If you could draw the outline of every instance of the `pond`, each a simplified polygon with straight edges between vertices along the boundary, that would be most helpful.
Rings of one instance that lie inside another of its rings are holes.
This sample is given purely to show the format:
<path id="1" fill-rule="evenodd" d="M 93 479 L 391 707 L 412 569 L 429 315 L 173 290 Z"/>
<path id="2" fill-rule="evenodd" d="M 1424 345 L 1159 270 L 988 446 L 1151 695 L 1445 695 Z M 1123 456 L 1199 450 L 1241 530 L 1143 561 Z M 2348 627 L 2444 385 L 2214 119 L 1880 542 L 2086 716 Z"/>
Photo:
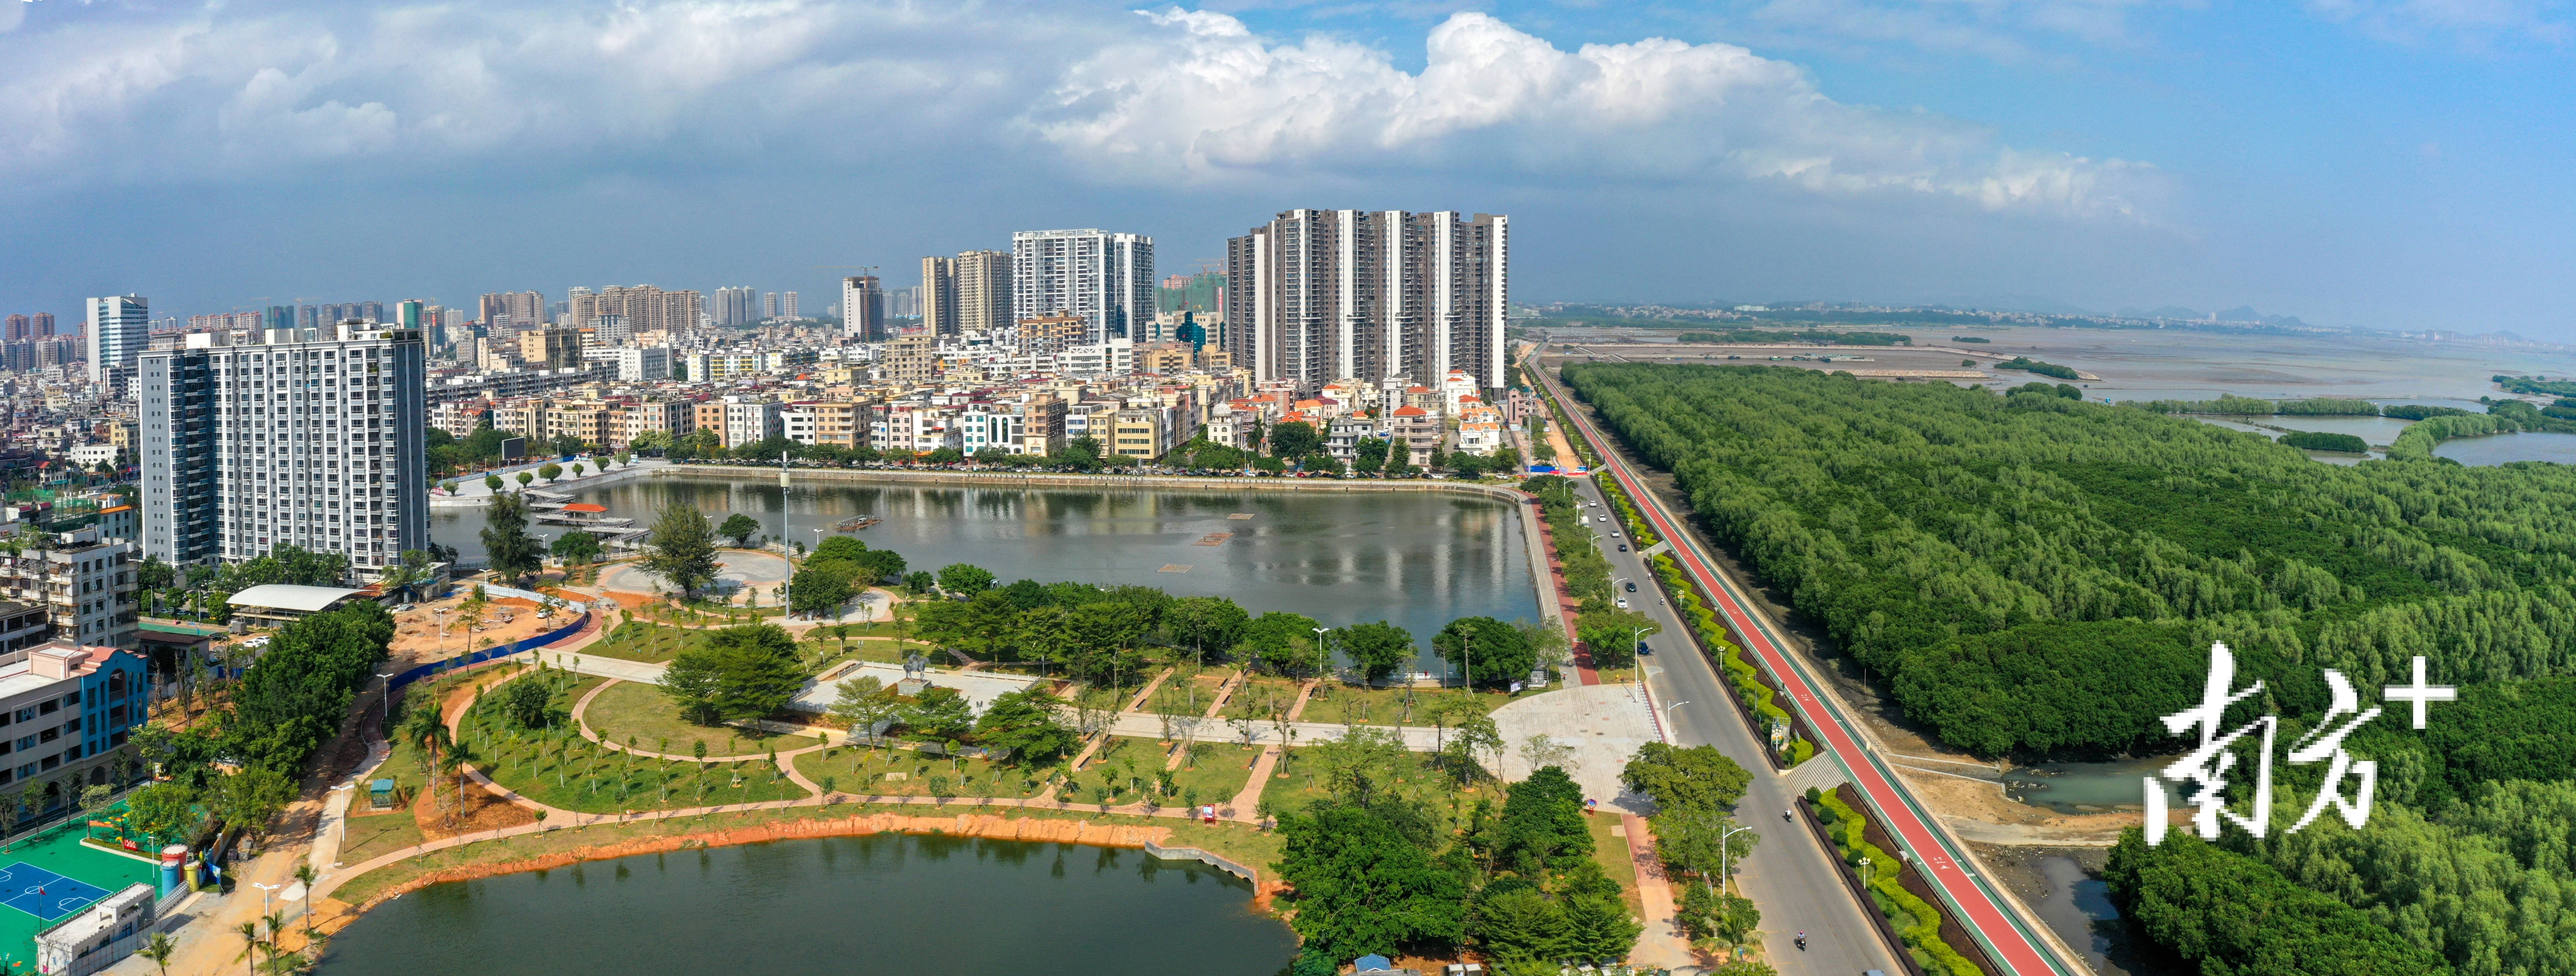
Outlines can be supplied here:
<path id="1" fill-rule="evenodd" d="M 1004 582 L 1022 579 L 1154 586 L 1178 596 L 1229 596 L 1253 614 L 1275 610 L 1303 613 L 1330 627 L 1384 619 L 1407 628 L 1422 644 L 1453 618 L 1482 615 L 1508 621 L 1539 616 L 1539 605 L 1519 507 L 1503 500 L 1446 491 L 1216 490 L 1105 490 L 929 485 L 884 482 L 802 483 L 782 491 L 773 477 L 691 475 L 630 480 L 568 493 L 647 526 L 664 506 L 688 503 L 718 522 L 738 511 L 762 521 L 766 533 L 813 545 L 844 518 L 873 514 L 884 521 L 853 534 L 872 548 L 893 549 L 919 570 L 963 562 L 987 568 Z M 433 508 L 432 537 L 470 557 L 479 555 L 483 508 Z M 539 526 L 537 534 L 550 538 L 562 530 Z"/>
<path id="2" fill-rule="evenodd" d="M 2174 755 L 2093 762 L 2056 762 L 2017 766 L 2003 775 L 2004 791 L 2012 800 L 2066 814 L 2098 813 L 2114 810 L 2144 810 L 2146 780 L 2157 777 L 2178 758 Z M 2158 780 L 2165 790 L 2170 808 L 2184 807 L 2182 790 L 2170 781 Z"/>
<path id="3" fill-rule="evenodd" d="M 1253 908 L 1250 884 L 1197 863 L 1153 860 L 1142 851 L 931 836 L 876 835 L 765 843 L 637 856 L 429 887 L 376 907 L 333 939 L 319 972 L 332 976 L 405 976 L 425 972 L 468 972 L 486 976 L 611 976 L 668 972 L 846 973 L 855 976 L 957 976 L 1040 971 L 1068 976 L 1142 976 L 1223 973 L 1263 976 L 1282 970 L 1297 949 L 1288 927 Z"/>
<path id="4" fill-rule="evenodd" d="M 2435 446 L 2434 455 L 2452 459 L 2469 466 L 2493 466 L 2516 461 L 2537 461 L 2576 465 L 2576 434 L 2550 433 L 2511 433 L 2478 437 L 2456 438 Z"/>

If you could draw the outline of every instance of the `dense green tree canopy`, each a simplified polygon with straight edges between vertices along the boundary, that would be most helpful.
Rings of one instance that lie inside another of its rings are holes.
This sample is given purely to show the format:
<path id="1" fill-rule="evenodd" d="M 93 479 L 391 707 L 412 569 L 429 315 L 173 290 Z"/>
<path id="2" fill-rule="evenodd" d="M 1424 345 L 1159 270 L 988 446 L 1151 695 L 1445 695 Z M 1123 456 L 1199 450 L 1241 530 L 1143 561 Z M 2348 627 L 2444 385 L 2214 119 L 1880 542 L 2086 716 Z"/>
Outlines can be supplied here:
<path id="1" fill-rule="evenodd" d="M 2153 938 L 2201 964 L 2202 972 L 2241 976 L 2434 976 L 2453 972 L 2437 955 L 2416 947 L 2372 921 L 2368 913 L 2292 883 L 2260 862 L 2228 853 L 2188 835 L 2170 835 L 2157 847 L 2148 847 L 2134 829 L 2114 849 L 2104 877 L 2130 919 Z"/>
<path id="2" fill-rule="evenodd" d="M 1439 866 L 1392 822 L 1358 806 L 1327 805 L 1311 813 L 1281 817 L 1282 860 L 1272 867 L 1295 889 L 1299 910 L 1291 923 L 1308 945 L 1337 960 L 1369 953 L 1391 953 L 1418 943 L 1455 941 L 1461 934 L 1466 890 L 1462 879 Z"/>
<path id="3" fill-rule="evenodd" d="M 1381 620 L 1342 627 L 1329 632 L 1334 645 L 1372 682 L 1389 678 L 1414 660 L 1416 649 L 1414 638 L 1405 628 Z"/>
<path id="4" fill-rule="evenodd" d="M 1526 635 L 1512 625 L 1490 617 L 1462 617 L 1446 625 L 1432 640 L 1435 651 L 1470 682 L 1491 684 L 1525 679 L 1536 663 L 1536 652 Z"/>
<path id="5" fill-rule="evenodd" d="M 2326 465 L 2263 438 L 2138 409 L 2017 391 L 2008 396 L 1939 384 L 1887 384 L 1809 370 L 1574 363 L 1564 376 L 1648 462 L 1672 470 L 1707 525 L 1892 690 L 1898 703 L 1942 740 L 1984 753 L 2164 750 L 2177 744 L 2148 718 L 2197 695 L 2210 641 L 2225 639 L 2286 712 L 2314 714 L 2325 702 L 2318 667 L 2336 667 L 2364 688 L 2402 679 L 2414 654 L 2430 658 L 2434 681 L 2461 684 L 2576 673 L 2576 472 L 2552 464 L 2473 468 L 2422 460 Z M 2471 415 L 2420 421 L 2400 441 L 2427 425 L 2490 420 Z"/>

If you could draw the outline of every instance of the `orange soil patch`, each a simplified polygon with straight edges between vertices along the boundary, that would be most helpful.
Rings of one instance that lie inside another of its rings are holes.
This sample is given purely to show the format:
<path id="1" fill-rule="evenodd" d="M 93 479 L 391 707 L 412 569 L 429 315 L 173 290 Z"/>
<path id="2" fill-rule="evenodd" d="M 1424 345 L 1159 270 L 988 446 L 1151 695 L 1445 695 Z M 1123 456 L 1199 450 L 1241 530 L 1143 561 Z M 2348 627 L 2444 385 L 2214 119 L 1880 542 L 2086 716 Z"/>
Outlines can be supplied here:
<path id="1" fill-rule="evenodd" d="M 650 595 L 620 591 L 603 591 L 603 595 L 625 609 L 636 609 L 659 601 L 659 598 Z"/>

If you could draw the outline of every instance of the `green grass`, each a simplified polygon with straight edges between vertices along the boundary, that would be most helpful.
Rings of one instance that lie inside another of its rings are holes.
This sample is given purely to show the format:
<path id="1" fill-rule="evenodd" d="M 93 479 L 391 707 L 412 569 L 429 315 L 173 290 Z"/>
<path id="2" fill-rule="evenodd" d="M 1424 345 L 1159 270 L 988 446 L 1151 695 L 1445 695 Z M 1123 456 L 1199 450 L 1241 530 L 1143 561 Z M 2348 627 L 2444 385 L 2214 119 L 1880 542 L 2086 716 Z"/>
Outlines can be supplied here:
<path id="1" fill-rule="evenodd" d="M 843 793 L 886 796 L 933 796 L 1025 798 L 1035 795 L 1060 767 L 1052 766 L 1035 767 L 1002 765 L 978 758 L 954 760 L 915 751 L 880 747 L 873 750 L 864 748 L 837 748 L 794 757 L 798 772 L 819 785 L 827 775 L 835 780 L 834 788 Z M 934 785 L 944 790 L 944 794 L 934 794 Z M 895 780 L 890 774 L 899 774 L 905 778 Z M 944 782 L 933 784 L 933 776 Z"/>
<path id="2" fill-rule="evenodd" d="M 343 844 L 339 852 L 338 863 L 352 865 L 422 842 L 423 836 L 412 813 L 407 808 L 388 813 L 352 817 L 348 819 Z M 360 806 L 366 802 L 363 797 L 356 801 Z"/>
<path id="3" fill-rule="evenodd" d="M 706 631 L 631 620 L 620 625 L 605 638 L 581 649 L 582 655 L 653 663 L 669 662 L 681 652 L 702 645 L 706 639 Z"/>
<path id="4" fill-rule="evenodd" d="M 1511 699 L 1499 694 L 1471 694 L 1454 689 L 1373 689 L 1329 681 L 1320 686 L 1300 717 L 1301 721 L 1372 725 L 1405 725 L 1430 726 L 1425 710 L 1436 701 L 1465 700 L 1478 707 L 1479 713 L 1486 713 Z M 1412 701 L 1409 713 L 1406 707 L 1408 692 Z"/>
<path id="5" fill-rule="evenodd" d="M 1227 702 L 1221 712 L 1221 716 L 1265 719 L 1271 717 L 1273 708 L 1283 713 L 1294 706 L 1297 693 L 1297 683 L 1282 678 L 1261 677 L 1248 680 Z"/>
<path id="6" fill-rule="evenodd" d="M 1455 787 L 1446 775 L 1430 767 L 1428 753 L 1405 752 L 1388 767 L 1374 770 L 1370 780 L 1380 788 L 1427 804 L 1441 815 L 1463 817 L 1478 798 L 1489 798 L 1499 805 L 1503 792 L 1491 782 L 1464 788 Z M 1323 767 L 1312 759 L 1313 747 L 1300 747 L 1293 748 L 1264 791 L 1264 797 L 1277 810 L 1297 810 L 1331 795 L 1323 779 Z"/>
<path id="7" fill-rule="evenodd" d="M 1262 748 L 1246 748 L 1238 744 L 1214 741 L 1203 738 L 1195 745 L 1199 752 L 1195 759 L 1185 762 L 1182 768 L 1174 771 L 1176 788 L 1184 793 L 1195 789 L 1200 804 L 1224 805 L 1243 790 L 1250 774 L 1249 765 L 1261 754 Z"/>
<path id="8" fill-rule="evenodd" d="M 632 737 L 640 750 L 690 756 L 693 742 L 705 742 L 710 757 L 759 753 L 782 734 L 753 728 L 730 726 L 699 726 L 682 718 L 676 706 L 654 685 L 622 681 L 601 692 L 582 716 L 584 724 L 603 738 L 624 745 Z M 803 739 L 788 738 L 799 745 L 807 744 Z M 667 738 L 667 750 L 659 744 Z"/>
<path id="9" fill-rule="evenodd" d="M 480 769 L 501 785 L 548 806 L 590 813 L 651 810 L 803 798 L 809 794 L 782 775 L 776 766 L 761 758 L 705 763 L 632 757 L 560 731 L 550 737 L 542 730 L 520 730 L 516 742 L 488 699 L 467 712 L 464 737 Z M 571 703 L 607 678 L 558 682 L 554 707 L 568 712 Z M 651 687 L 627 683 L 619 686 L 658 696 Z M 752 753 L 765 747 L 747 741 L 737 748 Z M 723 751 L 721 739 L 710 743 L 711 754 Z M 658 743 L 648 739 L 638 744 L 649 751 Z M 685 743 L 674 741 L 674 750 L 685 750 Z M 782 742 L 802 744 L 803 740 L 788 737 Z M 556 744 L 570 747 L 559 755 Z"/>

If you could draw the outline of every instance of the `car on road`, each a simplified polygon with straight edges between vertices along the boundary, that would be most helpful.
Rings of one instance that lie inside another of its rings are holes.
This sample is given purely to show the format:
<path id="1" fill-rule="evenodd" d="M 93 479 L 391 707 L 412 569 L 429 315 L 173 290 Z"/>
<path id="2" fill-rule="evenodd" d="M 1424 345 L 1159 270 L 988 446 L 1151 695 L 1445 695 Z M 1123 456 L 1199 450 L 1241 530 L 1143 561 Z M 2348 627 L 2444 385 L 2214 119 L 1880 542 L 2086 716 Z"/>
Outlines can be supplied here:
<path id="1" fill-rule="evenodd" d="M 1627 544 L 1621 543 L 1617 546 L 1617 550 L 1621 552 L 1627 552 L 1628 548 Z"/>
<path id="2" fill-rule="evenodd" d="M 1621 597 L 1616 600 L 1616 607 L 1619 609 L 1628 609 L 1628 601 L 1625 597 Z"/>
<path id="3" fill-rule="evenodd" d="M 1612 539 L 1619 539 L 1624 538 L 1620 532 L 1614 530 L 1611 534 Z"/>
<path id="4" fill-rule="evenodd" d="M 1636 644 L 1636 653 L 1640 656 L 1651 656 L 1653 652 L 1650 644 L 1641 641 Z"/>
<path id="5" fill-rule="evenodd" d="M 1596 516 L 1596 521 L 1602 523 L 1606 523 L 1609 521 L 1606 515 Z"/>
<path id="6" fill-rule="evenodd" d="M 1637 589 L 1636 585 L 1633 581 L 1625 583 L 1625 592 L 1634 593 Z"/>

